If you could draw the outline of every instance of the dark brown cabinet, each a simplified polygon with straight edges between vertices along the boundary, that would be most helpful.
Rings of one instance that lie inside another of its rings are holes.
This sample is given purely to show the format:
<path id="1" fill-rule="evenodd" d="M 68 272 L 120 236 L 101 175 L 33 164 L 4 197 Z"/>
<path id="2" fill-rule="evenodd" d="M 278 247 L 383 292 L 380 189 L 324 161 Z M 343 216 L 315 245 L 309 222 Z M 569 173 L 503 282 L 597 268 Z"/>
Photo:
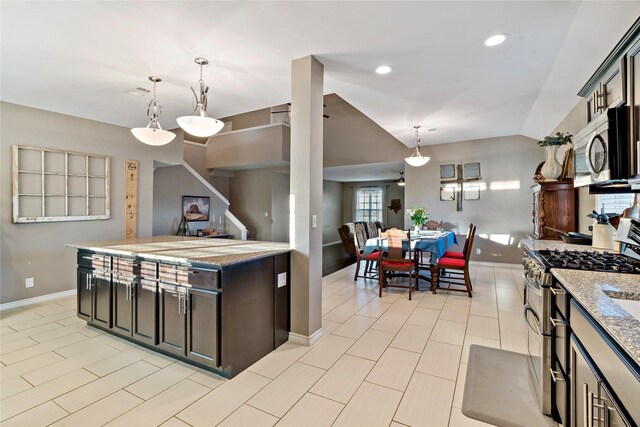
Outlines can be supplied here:
<path id="1" fill-rule="evenodd" d="M 640 39 L 628 50 L 626 62 L 627 62 L 628 96 L 628 104 L 630 108 L 630 123 L 629 148 L 631 168 L 631 176 L 640 176 Z"/>
<path id="2" fill-rule="evenodd" d="M 576 193 L 572 181 L 551 181 L 549 182 L 542 182 L 532 187 L 533 203 L 533 236 L 538 239 L 560 239 L 561 235 L 547 228 L 548 227 L 564 231 L 576 231 Z"/>
<path id="3" fill-rule="evenodd" d="M 157 288 L 157 281 L 135 277 L 114 275 L 112 288 L 113 296 L 113 319 L 112 332 L 132 338 L 152 345 L 156 345 L 156 322 L 157 304 L 156 300 Z"/>
<path id="4" fill-rule="evenodd" d="M 112 323 L 111 312 L 111 274 L 105 271 L 96 270 L 80 267 L 77 273 L 77 306 L 78 316 L 90 323 L 106 328 L 110 328 Z"/>
<path id="5" fill-rule="evenodd" d="M 615 65 L 610 68 L 600 81 L 595 83 L 595 87 L 593 91 L 587 99 L 587 121 L 590 122 L 599 116 L 610 107 L 614 107 L 620 105 L 625 102 L 626 98 L 625 63 L 625 59 L 623 56 Z"/>
<path id="6" fill-rule="evenodd" d="M 219 293 L 191 288 L 185 286 L 160 283 L 159 301 L 160 305 L 159 328 L 159 347 L 166 351 L 179 356 L 186 357 L 204 365 L 215 367 L 219 366 L 218 345 L 219 340 L 218 319 Z"/>

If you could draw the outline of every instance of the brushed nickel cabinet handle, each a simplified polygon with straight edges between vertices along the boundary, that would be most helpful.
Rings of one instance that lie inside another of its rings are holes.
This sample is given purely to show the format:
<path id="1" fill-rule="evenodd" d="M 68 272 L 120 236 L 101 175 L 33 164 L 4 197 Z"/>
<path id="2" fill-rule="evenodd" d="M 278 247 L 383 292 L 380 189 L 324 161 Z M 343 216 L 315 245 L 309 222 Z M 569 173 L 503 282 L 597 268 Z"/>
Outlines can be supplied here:
<path id="1" fill-rule="evenodd" d="M 561 295 L 565 295 L 566 293 L 567 292 L 558 288 L 552 287 L 551 286 L 550 290 L 552 294 L 556 296 Z"/>
<path id="2" fill-rule="evenodd" d="M 566 323 L 561 319 L 555 319 L 552 317 L 550 317 L 550 321 L 553 327 L 565 327 L 566 325 Z"/>
<path id="3" fill-rule="evenodd" d="M 554 371 L 551 367 L 550 369 L 551 377 L 554 383 L 555 383 L 558 381 L 565 382 L 563 375 L 559 372 L 558 371 Z"/>

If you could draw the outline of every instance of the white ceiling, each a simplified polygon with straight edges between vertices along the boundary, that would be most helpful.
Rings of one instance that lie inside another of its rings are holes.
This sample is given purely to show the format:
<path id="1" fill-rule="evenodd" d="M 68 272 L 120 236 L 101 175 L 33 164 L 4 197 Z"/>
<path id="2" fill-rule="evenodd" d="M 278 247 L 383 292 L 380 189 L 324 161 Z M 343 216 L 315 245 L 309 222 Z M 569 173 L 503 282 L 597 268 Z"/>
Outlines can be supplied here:
<path id="1" fill-rule="evenodd" d="M 483 1 L 459 2 L 1 2 L 1 100 L 130 127 L 145 126 L 148 97 L 136 98 L 124 92 L 139 86 L 150 88 L 147 77 L 153 74 L 164 79 L 157 89 L 164 108 L 161 120 L 165 128 L 174 128 L 176 117 L 192 112 L 192 97 L 189 87 L 198 81 L 198 69 L 192 60 L 200 55 L 211 60 L 203 78 L 212 87 L 208 115 L 222 117 L 286 102 L 290 99 L 290 60 L 312 54 L 325 64 L 325 93 L 335 92 L 409 146 L 413 146 L 413 124 L 439 128 L 441 133 L 422 136 L 425 144 L 517 134 L 540 137 L 551 131 L 576 103 L 578 90 L 640 13 L 640 1 L 578 2 L 550 1 L 495 2 Z M 481 42 L 489 35 L 500 32 L 510 34 L 506 44 L 486 49 Z M 382 63 L 394 66 L 394 73 L 381 77 L 372 71 Z"/>
<path id="2" fill-rule="evenodd" d="M 393 161 L 395 162 L 374 163 L 358 165 L 327 167 L 323 168 L 323 179 L 342 182 L 382 181 L 397 180 L 401 177 L 400 172 L 404 172 L 405 166 L 405 161 Z"/>

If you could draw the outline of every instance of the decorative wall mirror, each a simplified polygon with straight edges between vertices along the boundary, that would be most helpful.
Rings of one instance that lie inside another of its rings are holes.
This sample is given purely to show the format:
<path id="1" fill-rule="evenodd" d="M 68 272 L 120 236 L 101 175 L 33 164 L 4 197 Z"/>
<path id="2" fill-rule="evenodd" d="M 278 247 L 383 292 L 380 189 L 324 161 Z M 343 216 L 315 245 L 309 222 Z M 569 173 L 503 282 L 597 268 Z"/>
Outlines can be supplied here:
<path id="1" fill-rule="evenodd" d="M 454 164 L 447 164 L 445 165 L 440 165 L 440 178 L 443 179 L 456 179 L 456 168 Z"/>
<path id="2" fill-rule="evenodd" d="M 480 163 L 465 163 L 463 166 L 463 178 L 466 179 L 478 179 L 481 177 L 480 168 Z"/>
<path id="3" fill-rule="evenodd" d="M 464 200 L 479 200 L 480 198 L 480 187 L 476 185 L 469 185 L 464 187 Z"/>
<path id="4" fill-rule="evenodd" d="M 456 190 L 455 187 L 441 187 L 440 190 L 440 200 L 443 201 L 454 201 L 455 199 Z"/>

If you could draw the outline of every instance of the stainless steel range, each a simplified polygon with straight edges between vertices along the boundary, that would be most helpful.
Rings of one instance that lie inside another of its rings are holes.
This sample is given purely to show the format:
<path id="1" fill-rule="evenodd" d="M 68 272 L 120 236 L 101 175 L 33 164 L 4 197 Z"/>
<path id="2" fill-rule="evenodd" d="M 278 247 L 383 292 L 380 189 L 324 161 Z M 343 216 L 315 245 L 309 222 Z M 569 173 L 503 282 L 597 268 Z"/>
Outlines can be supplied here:
<path id="1" fill-rule="evenodd" d="M 553 287 L 554 279 L 550 271 L 553 268 L 573 269 L 610 272 L 626 274 L 640 274 L 640 251 L 635 241 L 628 240 L 629 245 L 625 246 L 625 255 L 603 252 L 566 250 L 532 250 L 526 247 L 523 259 L 524 273 L 524 304 L 523 313 L 528 329 L 528 345 L 530 373 L 536 390 L 541 408 L 544 414 L 551 415 L 551 399 L 552 377 L 553 373 L 551 369 L 552 348 L 552 294 L 560 293 L 557 288 Z M 640 230 L 640 221 L 636 226 L 630 228 Z"/>

